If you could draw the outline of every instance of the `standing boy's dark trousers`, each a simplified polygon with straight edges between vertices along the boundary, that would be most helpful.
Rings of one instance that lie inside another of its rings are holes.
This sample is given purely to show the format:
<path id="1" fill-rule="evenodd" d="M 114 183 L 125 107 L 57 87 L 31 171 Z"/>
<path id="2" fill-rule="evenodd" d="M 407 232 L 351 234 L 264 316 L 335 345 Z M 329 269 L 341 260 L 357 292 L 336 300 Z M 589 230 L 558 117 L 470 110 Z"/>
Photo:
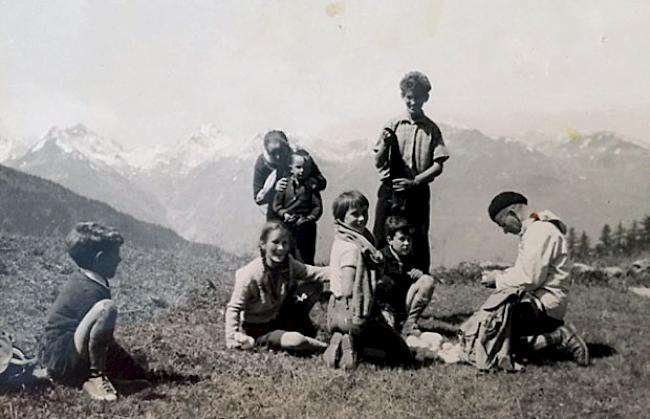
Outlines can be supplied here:
<path id="1" fill-rule="evenodd" d="M 392 215 L 398 215 L 403 217 L 414 227 L 413 242 L 413 258 L 415 267 L 425 272 L 429 272 L 430 262 L 429 227 L 430 223 L 430 188 L 428 184 L 416 186 L 404 192 L 394 192 L 390 183 L 382 182 L 378 191 L 373 232 L 378 248 L 384 247 L 387 243 L 384 227 L 386 218 Z"/>
<path id="2" fill-rule="evenodd" d="M 291 226 L 290 230 L 295 242 L 295 245 L 298 251 L 298 255 L 304 264 L 314 265 L 314 261 L 316 246 L 317 228 L 317 224 L 315 221 L 311 221 L 300 225 L 301 226 Z"/>

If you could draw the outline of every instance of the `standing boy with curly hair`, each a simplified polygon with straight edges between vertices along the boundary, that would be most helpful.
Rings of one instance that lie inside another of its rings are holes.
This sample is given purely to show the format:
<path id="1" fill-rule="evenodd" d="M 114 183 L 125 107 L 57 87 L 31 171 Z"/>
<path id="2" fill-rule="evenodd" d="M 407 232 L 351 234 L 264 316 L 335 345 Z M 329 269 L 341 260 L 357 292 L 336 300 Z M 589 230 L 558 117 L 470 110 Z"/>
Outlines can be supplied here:
<path id="1" fill-rule="evenodd" d="M 378 199 L 375 211 L 375 222 L 373 232 L 378 241 L 377 245 L 381 248 L 386 244 L 384 225 L 387 217 L 391 215 L 401 215 L 415 228 L 413 236 L 413 252 L 417 268 L 425 272 L 429 271 L 430 263 L 429 229 L 430 223 L 430 183 L 442 173 L 444 162 L 448 159 L 449 155 L 438 126 L 424 114 L 422 107 L 429 98 L 431 85 L 426 75 L 420 72 L 413 71 L 406 74 L 400 82 L 401 96 L 406 106 L 406 113 L 388 122 L 384 127 L 374 148 L 375 164 L 379 172 L 381 184 L 378 191 Z"/>

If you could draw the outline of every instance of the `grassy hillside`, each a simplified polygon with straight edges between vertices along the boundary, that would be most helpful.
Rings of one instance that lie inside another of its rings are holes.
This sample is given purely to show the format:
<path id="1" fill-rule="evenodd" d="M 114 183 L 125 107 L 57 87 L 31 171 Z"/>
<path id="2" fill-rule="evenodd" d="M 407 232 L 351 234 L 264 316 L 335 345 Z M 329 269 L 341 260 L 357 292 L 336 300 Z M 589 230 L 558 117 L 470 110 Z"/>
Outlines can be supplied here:
<path id="1" fill-rule="evenodd" d="M 92 220 L 116 227 L 123 233 L 127 241 L 136 245 L 169 249 L 178 246 L 186 246 L 187 242 L 171 230 L 157 225 L 140 221 L 130 216 L 115 210 L 106 204 L 80 196 L 53 182 L 0 165 L 0 231 L 24 235 L 60 237 L 66 235 L 77 221 Z"/>
<path id="2" fill-rule="evenodd" d="M 479 374 L 469 366 L 434 363 L 413 370 L 383 369 L 366 365 L 351 373 L 327 370 L 319 357 L 300 357 L 262 351 L 250 353 L 226 350 L 223 335 L 223 309 L 232 287 L 232 271 L 243 262 L 210 254 L 154 252 L 129 247 L 114 290 L 121 312 L 117 337 L 129 349 L 148 356 L 151 368 L 165 372 L 154 388 L 126 396 L 111 405 L 90 401 L 81 390 L 57 387 L 36 392 L 0 396 L 0 417 L 24 418 L 57 417 L 132 417 L 165 418 L 260 417 L 448 418 L 465 417 L 612 417 L 640 418 L 647 415 L 647 394 L 650 387 L 650 356 L 646 339 L 650 332 L 648 300 L 616 287 L 575 284 L 568 319 L 582 331 L 592 351 L 593 366 L 581 368 L 552 351 L 519 374 Z M 9 327 L 28 326 L 19 343 L 33 343 L 29 335 L 38 331 L 61 277 L 72 269 L 56 243 L 37 243 L 28 238 L 5 237 L 0 244 L 5 267 L 0 277 L 3 293 L 0 311 L 10 314 Z M 447 284 L 439 285 L 421 326 L 447 335 L 485 299 L 488 292 L 462 276 L 463 270 L 445 272 Z M 317 305 L 312 316 L 324 327 L 322 307 Z M 7 288 L 11 290 L 12 298 L 5 298 Z"/>
<path id="3" fill-rule="evenodd" d="M 115 278 L 111 281 L 112 293 L 121 314 L 119 322 L 123 325 L 145 322 L 175 306 L 186 305 L 190 290 L 209 283 L 218 283 L 222 286 L 229 286 L 229 280 L 216 278 L 228 274 L 222 267 L 236 265 L 235 258 L 213 247 L 188 244 L 184 246 L 178 245 L 174 250 L 145 248 L 127 242 L 122 248 L 122 261 Z M 47 310 L 55 298 L 60 286 L 77 268 L 66 252 L 62 238 L 48 238 L 0 234 L 0 288 L 2 295 L 0 306 L 0 329 L 7 330 L 14 334 L 23 347 L 31 350 L 36 348 Z"/>

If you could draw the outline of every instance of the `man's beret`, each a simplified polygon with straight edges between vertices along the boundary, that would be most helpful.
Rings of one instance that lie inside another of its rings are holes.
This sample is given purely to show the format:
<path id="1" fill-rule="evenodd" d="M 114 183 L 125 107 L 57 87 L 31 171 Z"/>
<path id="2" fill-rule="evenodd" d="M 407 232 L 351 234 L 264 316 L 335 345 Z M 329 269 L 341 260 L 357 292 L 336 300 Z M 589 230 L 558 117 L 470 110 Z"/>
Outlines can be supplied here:
<path id="1" fill-rule="evenodd" d="M 519 193 L 510 191 L 500 193 L 493 198 L 490 204 L 488 209 L 489 215 L 492 221 L 495 221 L 495 218 L 500 211 L 509 206 L 515 204 L 527 204 L 528 202 L 526 197 Z"/>

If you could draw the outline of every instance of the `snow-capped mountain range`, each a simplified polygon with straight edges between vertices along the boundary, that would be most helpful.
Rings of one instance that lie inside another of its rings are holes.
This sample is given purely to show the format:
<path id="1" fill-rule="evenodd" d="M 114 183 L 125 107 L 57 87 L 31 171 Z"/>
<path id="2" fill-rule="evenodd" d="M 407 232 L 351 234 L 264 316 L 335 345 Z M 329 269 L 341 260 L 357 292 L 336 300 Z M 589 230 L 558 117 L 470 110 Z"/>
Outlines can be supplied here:
<path id="1" fill-rule="evenodd" d="M 486 221 L 485 208 L 492 195 L 504 189 L 520 190 L 530 196 L 532 203 L 565 216 L 568 224 L 593 233 L 605 223 L 645 216 L 650 205 L 650 150 L 624 140 L 612 133 L 602 132 L 589 135 L 572 134 L 561 138 L 549 138 L 539 133 L 530 133 L 518 138 L 491 138 L 476 130 L 441 125 L 442 132 L 452 156 L 445 166 L 445 173 L 432 184 L 432 225 L 434 262 L 453 263 L 463 260 L 503 257 L 509 244 L 496 245 L 499 231 Z M 233 251 L 252 250 L 255 245 L 257 232 L 264 218 L 252 200 L 252 170 L 255 159 L 262 149 L 262 134 L 245 140 L 226 133 L 214 124 L 205 124 L 185 140 L 170 147 L 125 150 L 118 142 L 102 136 L 79 124 L 65 129 L 53 128 L 35 145 L 20 155 L 14 152 L 5 164 L 59 183 L 81 194 L 107 203 L 138 218 L 171 227 L 188 239 L 216 244 Z M 346 142 L 332 141 L 300 135 L 290 135 L 291 143 L 309 150 L 327 178 L 329 185 L 323 195 L 326 210 L 319 231 L 319 256 L 325 260 L 331 238 L 329 206 L 336 195 L 346 189 L 361 189 L 372 202 L 378 185 L 370 150 L 373 139 Z"/>

